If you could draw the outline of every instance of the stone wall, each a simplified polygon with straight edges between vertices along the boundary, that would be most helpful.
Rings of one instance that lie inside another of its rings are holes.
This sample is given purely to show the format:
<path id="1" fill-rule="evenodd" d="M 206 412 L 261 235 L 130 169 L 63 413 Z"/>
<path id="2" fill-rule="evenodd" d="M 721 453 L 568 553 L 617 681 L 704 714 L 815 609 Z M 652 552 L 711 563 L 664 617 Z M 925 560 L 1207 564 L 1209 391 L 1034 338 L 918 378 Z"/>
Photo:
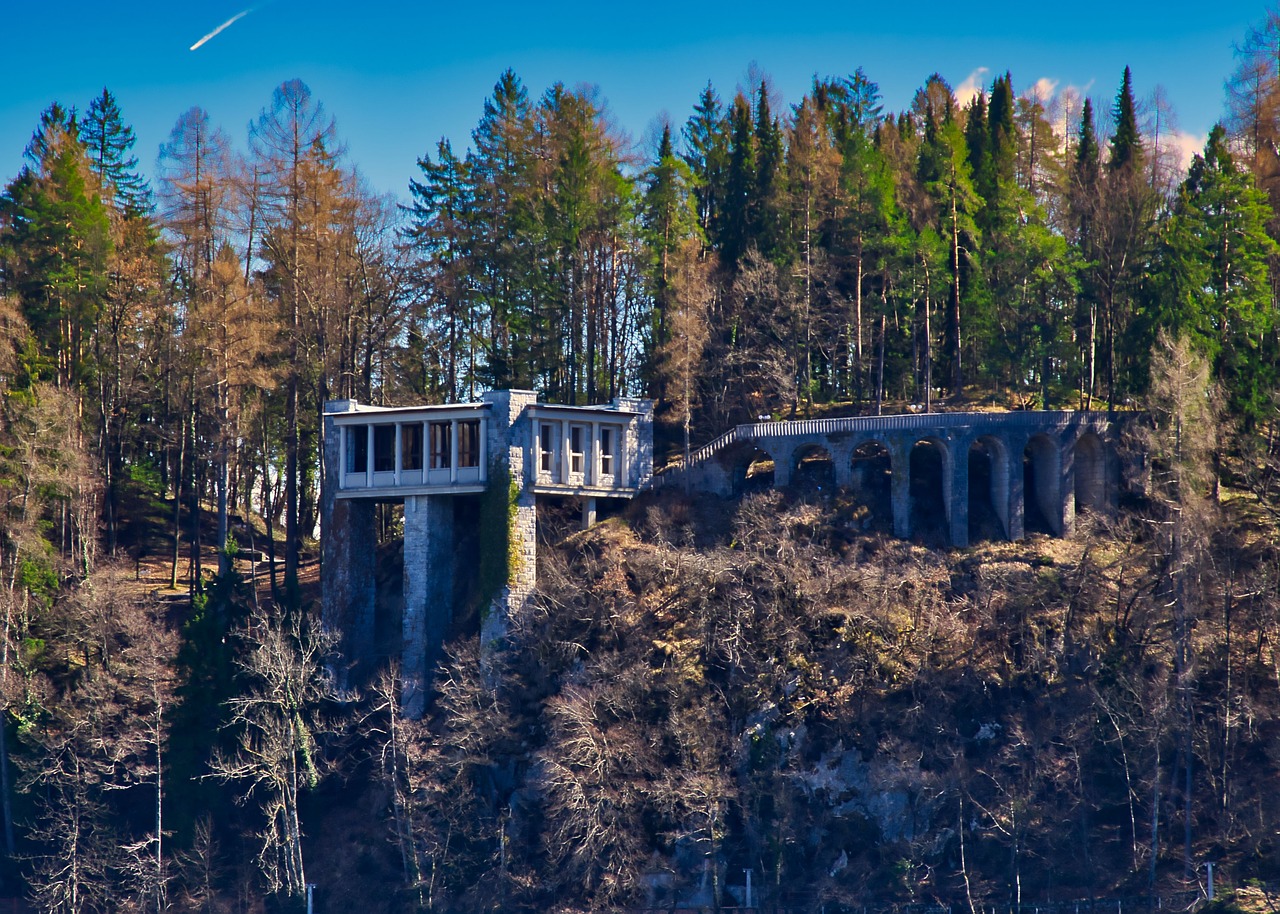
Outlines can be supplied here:
<path id="1" fill-rule="evenodd" d="M 367 661 L 374 653 L 375 609 L 376 531 L 373 501 L 337 499 L 339 463 L 339 435 L 333 419 L 326 417 L 324 421 L 325 469 L 321 494 L 321 531 L 322 625 L 326 631 L 337 636 L 337 656 L 334 660 L 334 673 L 340 687 L 360 678 L 356 665 Z"/>
<path id="2" fill-rule="evenodd" d="M 654 405 L 652 399 L 619 397 L 613 401 L 619 409 L 633 411 L 640 414 L 626 426 L 626 464 L 628 468 L 626 484 L 638 488 L 647 485 L 653 474 L 653 415 Z"/>
<path id="3" fill-rule="evenodd" d="M 488 452 L 491 463 L 490 485 L 510 485 L 506 480 L 516 481 L 519 492 L 508 540 L 508 579 L 500 594 L 494 599 L 482 622 L 481 638 L 483 645 L 496 645 L 505 638 L 510 619 L 522 610 L 536 586 L 536 504 L 525 465 L 525 443 L 532 440 L 531 420 L 525 408 L 536 403 L 537 395 L 532 390 L 489 391 L 482 399 L 491 405 L 488 426 Z"/>

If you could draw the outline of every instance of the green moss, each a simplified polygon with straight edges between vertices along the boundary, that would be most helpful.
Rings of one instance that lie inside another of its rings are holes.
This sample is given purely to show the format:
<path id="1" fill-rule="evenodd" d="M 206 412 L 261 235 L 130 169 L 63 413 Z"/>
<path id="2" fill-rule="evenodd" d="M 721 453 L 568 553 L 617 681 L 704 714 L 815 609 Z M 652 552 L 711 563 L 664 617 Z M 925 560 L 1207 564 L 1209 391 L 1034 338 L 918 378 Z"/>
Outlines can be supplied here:
<path id="1" fill-rule="evenodd" d="M 488 467 L 488 485 L 481 497 L 479 516 L 479 590 L 482 614 L 486 614 L 492 602 L 522 569 L 523 554 L 513 547 L 518 504 L 519 485 L 511 476 L 506 464 L 495 459 Z"/>

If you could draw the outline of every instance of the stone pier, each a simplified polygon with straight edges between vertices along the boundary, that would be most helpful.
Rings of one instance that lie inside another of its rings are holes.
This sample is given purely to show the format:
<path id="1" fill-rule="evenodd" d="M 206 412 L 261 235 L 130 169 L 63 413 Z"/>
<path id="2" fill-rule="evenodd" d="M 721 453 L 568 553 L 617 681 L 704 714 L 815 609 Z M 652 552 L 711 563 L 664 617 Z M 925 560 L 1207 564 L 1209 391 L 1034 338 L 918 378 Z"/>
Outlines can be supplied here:
<path id="1" fill-rule="evenodd" d="M 453 617 L 455 527 L 454 498 L 442 495 L 407 495 L 404 502 L 403 623 L 401 659 L 402 671 L 402 707 L 408 716 L 417 717 L 424 711 L 430 675 L 437 662 Z"/>

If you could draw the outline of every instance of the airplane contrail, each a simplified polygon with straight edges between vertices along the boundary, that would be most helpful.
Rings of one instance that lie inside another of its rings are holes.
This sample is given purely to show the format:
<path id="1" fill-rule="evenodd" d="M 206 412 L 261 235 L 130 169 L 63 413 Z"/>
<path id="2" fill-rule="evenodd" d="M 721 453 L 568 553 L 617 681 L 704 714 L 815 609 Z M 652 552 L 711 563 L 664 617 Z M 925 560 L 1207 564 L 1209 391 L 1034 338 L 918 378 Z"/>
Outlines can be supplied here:
<path id="1" fill-rule="evenodd" d="M 195 51 L 207 42 L 240 19 L 252 12 L 253 8 L 248 8 L 235 15 L 201 38 L 189 48 L 190 51 Z"/>

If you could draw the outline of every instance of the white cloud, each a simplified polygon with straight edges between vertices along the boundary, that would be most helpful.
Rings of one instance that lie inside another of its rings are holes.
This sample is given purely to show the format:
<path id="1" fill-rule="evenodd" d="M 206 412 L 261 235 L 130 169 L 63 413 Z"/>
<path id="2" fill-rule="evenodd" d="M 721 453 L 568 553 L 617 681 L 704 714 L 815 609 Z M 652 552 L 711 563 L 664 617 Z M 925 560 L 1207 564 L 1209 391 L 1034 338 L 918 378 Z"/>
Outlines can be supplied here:
<path id="1" fill-rule="evenodd" d="M 966 79 L 955 88 L 954 93 L 961 108 L 966 107 L 985 87 L 985 75 L 990 72 L 988 67 L 979 67 L 970 73 Z"/>
<path id="2" fill-rule="evenodd" d="M 1162 139 L 1161 145 L 1167 150 L 1172 152 L 1181 169 L 1185 171 L 1190 165 L 1194 156 L 1202 153 L 1208 138 L 1207 134 L 1199 135 L 1175 130 L 1169 135 Z"/>
<path id="3" fill-rule="evenodd" d="M 1052 100 L 1056 93 L 1060 81 L 1046 77 L 1042 77 L 1035 82 L 1028 93 L 1042 104 L 1046 105 Z"/>

